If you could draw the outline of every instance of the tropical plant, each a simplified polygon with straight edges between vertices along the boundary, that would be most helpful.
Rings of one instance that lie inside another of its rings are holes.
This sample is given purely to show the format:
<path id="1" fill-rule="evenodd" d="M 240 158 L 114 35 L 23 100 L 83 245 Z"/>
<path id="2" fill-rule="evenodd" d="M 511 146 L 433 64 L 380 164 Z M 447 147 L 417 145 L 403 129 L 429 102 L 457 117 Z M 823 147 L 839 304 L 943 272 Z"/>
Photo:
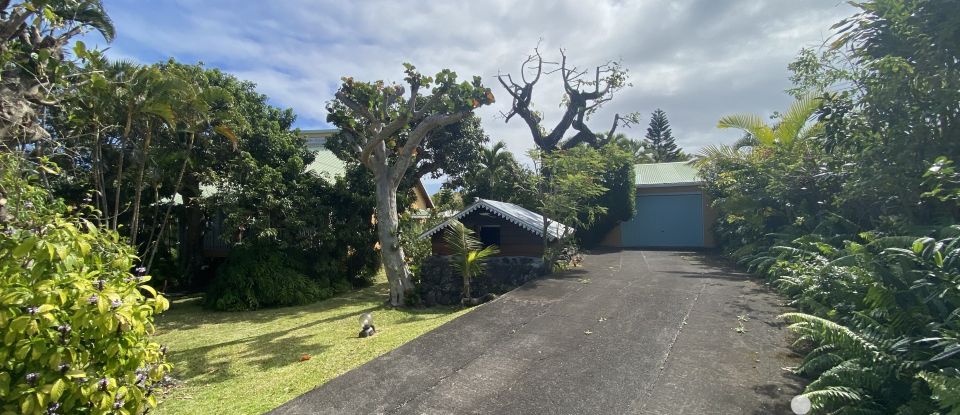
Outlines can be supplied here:
<path id="1" fill-rule="evenodd" d="M 42 162 L 36 164 L 13 153 L 0 153 L 0 187 L 4 194 L 0 202 L 0 320 L 0 409 L 5 413 L 40 414 L 63 413 L 144 413 L 156 405 L 158 384 L 170 369 L 164 358 L 167 349 L 151 341 L 154 316 L 167 309 L 169 303 L 146 283 L 150 280 L 131 247 L 121 241 L 117 233 L 88 221 L 94 212 L 87 209 L 73 210 L 38 185 L 42 174 L 58 174 L 57 166 Z"/>
<path id="2" fill-rule="evenodd" d="M 453 253 L 452 268 L 463 277 L 463 287 L 462 296 L 465 305 L 473 301 L 470 288 L 470 279 L 483 275 L 486 260 L 498 254 L 499 250 L 496 245 L 489 245 L 485 247 L 475 236 L 475 232 L 458 221 L 453 221 L 444 233 L 444 241 Z"/>
<path id="3" fill-rule="evenodd" d="M 531 149 L 530 156 L 535 165 L 530 187 L 537 190 L 537 210 L 543 215 L 542 232 L 545 264 L 554 264 L 557 251 L 550 249 L 550 239 L 556 237 L 563 245 L 576 242 L 571 239 L 575 229 L 583 229 L 594 223 L 598 217 L 606 213 L 608 208 L 600 202 L 600 198 L 609 190 L 603 183 L 604 173 L 607 168 L 607 161 L 599 150 L 586 146 L 578 146 L 565 150 L 555 150 L 549 153 Z M 563 229 L 558 234 L 550 229 Z"/>
<path id="4" fill-rule="evenodd" d="M 767 147 L 781 146 L 788 148 L 792 147 L 795 142 L 809 138 L 816 134 L 819 127 L 819 123 L 809 123 L 820 106 L 820 98 L 811 95 L 807 95 L 796 100 L 787 111 L 778 118 L 776 124 L 772 126 L 765 122 L 760 115 L 752 114 L 735 114 L 722 117 L 719 121 L 717 127 L 722 129 L 733 128 L 742 130 L 750 135 L 760 146 Z"/>

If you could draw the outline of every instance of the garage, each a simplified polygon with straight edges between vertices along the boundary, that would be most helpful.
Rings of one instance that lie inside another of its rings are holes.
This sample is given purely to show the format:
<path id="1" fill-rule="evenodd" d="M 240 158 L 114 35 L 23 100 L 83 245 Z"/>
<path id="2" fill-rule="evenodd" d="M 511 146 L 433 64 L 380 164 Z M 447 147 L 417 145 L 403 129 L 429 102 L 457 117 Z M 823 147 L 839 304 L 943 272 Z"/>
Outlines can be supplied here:
<path id="1" fill-rule="evenodd" d="M 713 236 L 710 227 L 715 217 L 702 188 L 702 182 L 699 178 L 697 169 L 688 162 L 641 164 L 635 166 L 637 188 L 636 207 L 636 214 L 631 220 L 623 223 L 607 238 L 609 245 L 627 248 L 701 248 L 714 246 Z"/>

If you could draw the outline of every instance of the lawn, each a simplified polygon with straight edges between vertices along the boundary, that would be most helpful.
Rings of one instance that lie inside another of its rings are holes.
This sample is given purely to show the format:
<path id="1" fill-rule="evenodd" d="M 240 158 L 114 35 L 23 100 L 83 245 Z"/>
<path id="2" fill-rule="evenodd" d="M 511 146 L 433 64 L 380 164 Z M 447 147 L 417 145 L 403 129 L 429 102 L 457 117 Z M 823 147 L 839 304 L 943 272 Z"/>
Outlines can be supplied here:
<path id="1" fill-rule="evenodd" d="M 466 312 L 460 308 L 394 309 L 385 306 L 388 288 L 385 281 L 378 281 L 374 286 L 311 305 L 247 312 L 218 312 L 202 309 L 200 297 L 173 301 L 170 310 L 158 317 L 155 340 L 169 347 L 169 361 L 174 364 L 173 377 L 181 383 L 168 392 L 157 408 L 158 414 L 258 414 L 271 409 L 413 339 Z M 371 338 L 359 339 L 359 314 L 372 311 L 379 333 Z M 310 360 L 300 361 L 303 354 L 311 355 Z"/>

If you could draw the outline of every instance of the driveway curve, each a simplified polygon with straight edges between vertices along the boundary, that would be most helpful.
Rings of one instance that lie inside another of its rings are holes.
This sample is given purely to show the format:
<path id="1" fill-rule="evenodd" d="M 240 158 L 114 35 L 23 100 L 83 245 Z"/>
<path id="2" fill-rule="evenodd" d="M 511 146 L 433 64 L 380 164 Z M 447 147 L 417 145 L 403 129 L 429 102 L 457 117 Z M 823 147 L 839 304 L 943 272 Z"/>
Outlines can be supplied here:
<path id="1" fill-rule="evenodd" d="M 798 364 L 788 347 L 789 336 L 784 326 L 776 321 L 782 300 L 756 281 L 724 265 L 722 260 L 705 253 L 653 251 L 617 251 L 586 256 L 582 267 L 527 284 L 275 409 L 272 414 L 585 414 L 753 414 L 790 413 L 789 400 L 801 390 L 801 382 L 782 368 Z"/>

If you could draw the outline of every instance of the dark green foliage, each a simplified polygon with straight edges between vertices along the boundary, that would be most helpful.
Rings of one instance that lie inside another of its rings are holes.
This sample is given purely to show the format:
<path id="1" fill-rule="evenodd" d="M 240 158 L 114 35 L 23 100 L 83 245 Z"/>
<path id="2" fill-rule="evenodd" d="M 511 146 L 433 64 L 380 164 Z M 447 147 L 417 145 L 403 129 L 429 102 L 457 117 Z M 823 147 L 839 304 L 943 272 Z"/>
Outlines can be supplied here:
<path id="1" fill-rule="evenodd" d="M 280 251 L 268 244 L 237 247 L 232 250 L 224 265 L 219 268 L 218 273 L 206 296 L 206 305 L 211 308 L 228 311 L 251 310 L 267 307 L 289 306 L 309 303 L 332 296 L 335 290 L 327 284 L 325 288 L 302 273 L 306 266 L 295 258 Z"/>
<path id="2" fill-rule="evenodd" d="M 42 176 L 56 174 L 56 166 L 46 163 L 37 165 L 20 157 L 18 153 L 0 152 L 0 315 L 0 411 L 6 413 L 38 414 L 47 413 L 144 413 L 156 405 L 155 389 L 171 368 L 165 361 L 165 348 L 151 341 L 154 316 L 167 309 L 168 301 L 148 285 L 151 278 L 138 269 L 139 262 L 132 247 L 120 240 L 119 235 L 90 222 L 94 212 L 88 209 L 74 210 L 40 186 Z"/>
<path id="3" fill-rule="evenodd" d="M 617 145 L 609 144 L 600 149 L 601 154 L 605 161 L 604 169 L 601 174 L 600 184 L 608 190 L 595 199 L 594 203 L 607 209 L 605 214 L 597 216 L 593 222 L 588 222 L 586 217 L 581 217 L 581 223 L 586 225 L 576 230 L 577 238 L 585 248 L 590 248 L 596 246 L 615 227 L 620 223 L 630 220 L 634 216 L 636 209 L 636 179 L 634 169 L 634 155 Z"/>
<path id="4" fill-rule="evenodd" d="M 379 267 L 379 257 L 374 248 L 376 237 L 371 219 L 373 214 L 372 185 L 368 172 L 356 165 L 349 165 L 345 176 L 331 185 L 323 179 L 308 175 L 301 176 L 297 187 L 288 189 L 286 194 L 273 193 L 287 201 L 284 205 L 292 214 L 283 214 L 279 211 L 267 228 L 253 227 L 247 231 L 244 241 L 236 244 L 206 295 L 206 304 L 210 307 L 223 310 L 240 310 L 300 304 L 327 298 L 352 288 L 368 285 Z"/>
<path id="5" fill-rule="evenodd" d="M 532 173 L 519 163 L 511 152 L 507 151 L 505 144 L 501 141 L 488 148 L 482 149 L 475 168 L 465 174 L 458 180 L 451 181 L 446 187 L 462 186 L 463 203 L 469 205 L 477 198 L 481 198 L 509 202 L 532 209 L 537 205 L 535 190 L 530 185 L 532 178 Z"/>
<path id="6" fill-rule="evenodd" d="M 715 228 L 725 251 L 776 286 L 801 312 L 782 315 L 799 337 L 795 346 L 807 356 L 795 371 L 811 380 L 804 393 L 813 401 L 814 413 L 960 414 L 960 225 L 960 180 L 952 162 L 960 155 L 960 71 L 958 67 L 960 9 L 955 1 L 914 1 L 877 0 L 854 4 L 862 12 L 838 25 L 833 48 L 819 54 L 805 50 L 791 69 L 795 71 L 793 94 L 806 97 L 815 92 L 821 108 L 789 145 L 780 139 L 771 144 L 760 141 L 748 147 L 710 147 L 698 164 L 719 215 Z M 781 129 L 790 117 L 779 115 L 771 131 Z M 796 119 L 787 127 L 801 126 Z"/>
<path id="7" fill-rule="evenodd" d="M 649 125 L 647 129 L 644 142 L 654 162 L 669 162 L 686 160 L 687 158 L 678 147 L 674 138 L 665 111 L 658 109 L 652 113 Z"/>

